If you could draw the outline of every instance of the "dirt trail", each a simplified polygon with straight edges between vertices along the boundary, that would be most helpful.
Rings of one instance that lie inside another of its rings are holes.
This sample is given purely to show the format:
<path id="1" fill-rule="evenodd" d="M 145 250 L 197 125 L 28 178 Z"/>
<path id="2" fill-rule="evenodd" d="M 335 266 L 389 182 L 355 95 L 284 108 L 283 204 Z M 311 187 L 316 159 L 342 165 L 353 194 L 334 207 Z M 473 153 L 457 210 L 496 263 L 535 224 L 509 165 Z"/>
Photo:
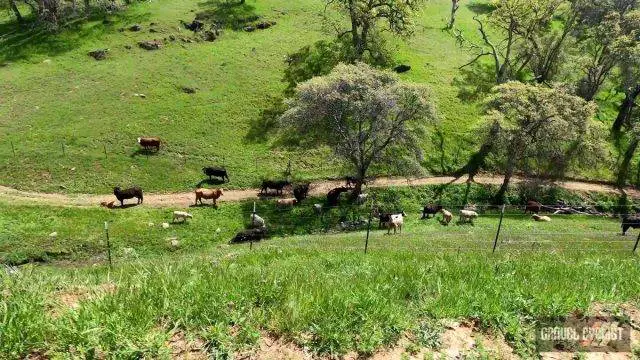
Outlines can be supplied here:
<path id="1" fill-rule="evenodd" d="M 97 206 L 103 201 L 111 201 L 116 199 L 110 194 L 101 195 L 81 194 L 41 193 L 17 190 L 9 187 L 0 186 L 0 200 L 16 203 L 23 203 L 47 205 L 83 207 Z M 187 207 L 193 203 L 194 199 L 193 191 L 182 193 L 154 194 L 145 194 L 144 204 L 153 207 Z M 445 184 L 450 183 L 455 179 L 452 177 L 428 177 L 415 179 L 397 178 L 379 178 L 369 183 L 367 187 L 412 186 Z M 568 190 L 588 192 L 589 191 L 619 193 L 619 190 L 611 186 L 592 183 L 573 181 L 557 182 L 557 185 Z M 225 190 L 224 194 L 220 200 L 225 202 L 258 199 L 258 189 L 246 189 L 244 190 Z M 311 195 L 324 195 L 332 188 L 343 185 L 343 181 L 322 181 L 312 183 Z M 481 184 L 498 184 L 502 183 L 502 177 L 496 176 L 476 176 L 475 181 Z M 629 197 L 640 198 L 640 190 L 629 188 L 624 190 Z M 458 184 L 466 183 L 466 176 L 454 182 Z M 511 182 L 516 183 L 523 182 L 523 178 L 514 178 Z M 133 204 L 133 199 L 128 201 Z"/>

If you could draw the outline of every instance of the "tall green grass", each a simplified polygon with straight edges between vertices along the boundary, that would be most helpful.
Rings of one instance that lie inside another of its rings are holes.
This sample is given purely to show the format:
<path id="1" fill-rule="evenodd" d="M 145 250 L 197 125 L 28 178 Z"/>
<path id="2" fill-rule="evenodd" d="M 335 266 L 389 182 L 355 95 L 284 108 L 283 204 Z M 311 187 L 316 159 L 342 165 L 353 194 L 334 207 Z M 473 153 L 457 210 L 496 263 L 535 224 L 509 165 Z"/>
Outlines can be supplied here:
<path id="1" fill-rule="evenodd" d="M 618 303 L 638 299 L 640 270 L 636 257 L 629 254 L 498 253 L 493 255 L 477 252 L 438 252 L 389 248 L 364 255 L 361 251 L 289 248 L 287 238 L 250 251 L 247 247 L 224 249 L 199 255 L 169 257 L 122 264 L 110 273 L 103 267 L 74 269 L 39 267 L 22 269 L 19 275 L 1 275 L 4 291 L 0 301 L 0 353 L 6 358 L 19 358 L 35 350 L 47 351 L 51 355 L 68 353 L 71 349 L 80 356 L 98 352 L 105 352 L 121 358 L 162 356 L 167 350 L 162 343 L 174 328 L 205 339 L 209 352 L 224 355 L 254 345 L 263 331 L 292 340 L 318 353 L 343 354 L 350 350 L 369 355 L 379 348 L 394 344 L 404 333 L 415 331 L 427 320 L 456 318 L 474 319 L 481 327 L 499 330 L 519 353 L 533 357 L 532 327 L 538 317 L 565 315 L 575 310 L 585 310 L 595 301 Z M 79 288 L 90 289 L 78 308 L 69 308 L 60 303 L 61 294 Z M 104 291 L 106 283 L 112 284 L 113 291 Z"/>

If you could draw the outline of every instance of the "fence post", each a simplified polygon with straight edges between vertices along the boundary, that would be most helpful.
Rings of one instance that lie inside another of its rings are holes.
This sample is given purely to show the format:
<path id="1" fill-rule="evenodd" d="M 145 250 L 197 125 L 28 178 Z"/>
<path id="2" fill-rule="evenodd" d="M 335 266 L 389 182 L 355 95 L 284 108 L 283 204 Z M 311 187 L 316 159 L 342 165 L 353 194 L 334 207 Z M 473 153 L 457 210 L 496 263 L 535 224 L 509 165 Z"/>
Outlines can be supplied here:
<path id="1" fill-rule="evenodd" d="M 635 254 L 639 243 L 640 241 L 640 233 L 639 233 L 633 249 L 633 253 Z"/>
<path id="2" fill-rule="evenodd" d="M 256 208 L 256 204 L 254 200 L 253 205 L 253 210 L 251 219 L 252 223 L 251 225 L 253 229 L 253 223 L 255 220 Z M 250 250 L 252 250 L 253 243 L 253 239 L 250 239 Z"/>
<path id="3" fill-rule="evenodd" d="M 375 201 L 375 194 L 372 199 L 372 201 L 368 219 L 367 230 L 366 236 L 364 253 L 367 254 L 368 248 L 368 244 L 370 233 L 371 228 L 372 218 L 373 209 Z"/>
<path id="4" fill-rule="evenodd" d="M 108 226 L 108 222 L 106 221 L 104 222 L 104 226 L 106 237 L 106 241 L 107 245 L 108 255 L 109 269 L 112 270 L 112 260 L 111 253 L 110 242 Z"/>
<path id="5" fill-rule="evenodd" d="M 500 216 L 499 224 L 496 235 L 494 241 L 492 253 L 495 253 L 500 232 L 504 214 L 505 209 L 505 205 L 503 203 Z"/>

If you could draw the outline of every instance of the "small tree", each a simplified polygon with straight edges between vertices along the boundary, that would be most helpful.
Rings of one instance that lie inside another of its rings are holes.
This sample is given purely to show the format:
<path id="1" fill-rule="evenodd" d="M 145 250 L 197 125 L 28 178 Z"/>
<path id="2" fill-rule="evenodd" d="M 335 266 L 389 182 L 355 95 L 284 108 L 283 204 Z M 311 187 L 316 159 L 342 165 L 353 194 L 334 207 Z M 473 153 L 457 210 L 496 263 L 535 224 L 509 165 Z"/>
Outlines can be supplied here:
<path id="1" fill-rule="evenodd" d="M 504 175 L 504 180 L 495 200 L 501 203 L 508 188 L 512 176 L 518 171 L 545 177 L 562 178 L 570 165 L 583 164 L 601 158 L 603 133 L 601 126 L 593 120 L 596 108 L 595 104 L 588 102 L 561 89 L 551 89 L 539 86 L 527 85 L 517 82 L 511 82 L 496 87 L 486 101 L 487 117 L 492 136 L 492 153 L 496 158 L 496 164 Z"/>
<path id="2" fill-rule="evenodd" d="M 473 18 L 478 25 L 478 30 L 482 43 L 476 43 L 466 40 L 461 31 L 457 32 L 458 43 L 476 53 L 475 57 L 461 68 L 477 63 L 481 59 L 487 56 L 491 58 L 496 84 L 501 84 L 511 80 L 516 80 L 521 73 L 526 69 L 532 56 L 530 52 L 522 50 L 527 48 L 532 39 L 539 36 L 549 29 L 555 13 L 564 0 L 502 0 L 496 4 L 496 8 L 485 20 L 477 15 Z M 487 28 L 488 23 L 498 31 L 490 32 Z"/>
<path id="3" fill-rule="evenodd" d="M 325 0 L 327 6 L 331 5 L 336 7 L 339 11 L 348 14 L 351 27 L 345 31 L 340 25 L 335 25 L 339 39 L 348 36 L 353 49 L 353 61 L 362 61 L 366 52 L 376 58 L 378 42 L 382 39 L 379 37 L 380 27 L 379 22 L 385 22 L 388 29 L 393 35 L 406 37 L 412 34 L 411 16 L 425 0 L 390 0 L 382 1 L 360 0 Z"/>
<path id="4" fill-rule="evenodd" d="M 417 160 L 421 160 L 419 141 L 425 135 L 426 125 L 435 121 L 436 117 L 431 95 L 426 87 L 422 85 L 403 83 L 392 73 L 376 70 L 363 63 L 352 65 L 339 64 L 328 76 L 314 78 L 298 86 L 294 97 L 288 101 L 289 109 L 280 119 L 285 130 L 307 140 L 311 144 L 327 146 L 339 157 L 352 166 L 356 174 L 357 181 L 353 194 L 359 194 L 367 172 L 372 165 L 395 162 L 400 159 L 417 166 Z"/>

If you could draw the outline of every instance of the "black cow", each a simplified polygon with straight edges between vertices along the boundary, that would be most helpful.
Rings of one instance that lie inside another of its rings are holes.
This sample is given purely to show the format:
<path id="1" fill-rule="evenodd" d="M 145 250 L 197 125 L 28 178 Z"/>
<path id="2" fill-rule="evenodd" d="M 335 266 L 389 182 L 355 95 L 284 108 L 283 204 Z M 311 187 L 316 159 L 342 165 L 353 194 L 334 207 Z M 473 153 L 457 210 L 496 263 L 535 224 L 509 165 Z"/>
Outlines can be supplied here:
<path id="1" fill-rule="evenodd" d="M 332 207 L 333 207 L 338 205 L 338 201 L 342 193 L 350 191 L 350 188 L 344 187 L 340 187 L 332 189 L 328 192 L 327 197 L 327 206 Z"/>
<path id="2" fill-rule="evenodd" d="M 140 187 L 134 186 L 134 187 L 123 190 L 119 187 L 114 187 L 113 193 L 116 197 L 121 203 L 121 206 L 124 206 L 124 200 L 134 198 L 134 197 L 138 199 L 137 203 L 140 204 L 143 202 L 143 191 Z"/>
<path id="3" fill-rule="evenodd" d="M 379 227 L 377 228 L 382 229 L 383 227 L 383 225 L 389 223 L 391 219 L 391 213 L 383 213 L 378 215 L 379 221 Z"/>
<path id="4" fill-rule="evenodd" d="M 308 183 L 302 183 L 300 184 L 296 184 L 293 189 L 293 192 L 294 196 L 298 202 L 300 202 L 307 198 L 310 188 L 310 184 Z"/>
<path id="5" fill-rule="evenodd" d="M 630 228 L 636 229 L 640 228 L 640 214 L 635 214 L 637 215 L 627 215 L 623 216 L 621 225 L 622 231 L 622 235 L 626 235 L 627 230 Z"/>
<path id="6" fill-rule="evenodd" d="M 211 180 L 213 176 L 221 178 L 224 181 L 229 181 L 229 179 L 228 174 L 226 169 L 222 167 L 205 167 L 202 169 L 204 174 L 209 177 L 209 180 Z"/>
<path id="7" fill-rule="evenodd" d="M 261 187 L 260 194 L 264 194 L 268 193 L 269 189 L 272 189 L 276 191 L 276 194 L 282 194 L 283 189 L 291 184 L 288 180 L 263 180 Z"/>
<path id="8" fill-rule="evenodd" d="M 440 205 L 434 205 L 430 204 L 423 207 L 422 219 L 430 219 L 429 215 L 433 215 L 433 218 L 443 207 Z"/>

